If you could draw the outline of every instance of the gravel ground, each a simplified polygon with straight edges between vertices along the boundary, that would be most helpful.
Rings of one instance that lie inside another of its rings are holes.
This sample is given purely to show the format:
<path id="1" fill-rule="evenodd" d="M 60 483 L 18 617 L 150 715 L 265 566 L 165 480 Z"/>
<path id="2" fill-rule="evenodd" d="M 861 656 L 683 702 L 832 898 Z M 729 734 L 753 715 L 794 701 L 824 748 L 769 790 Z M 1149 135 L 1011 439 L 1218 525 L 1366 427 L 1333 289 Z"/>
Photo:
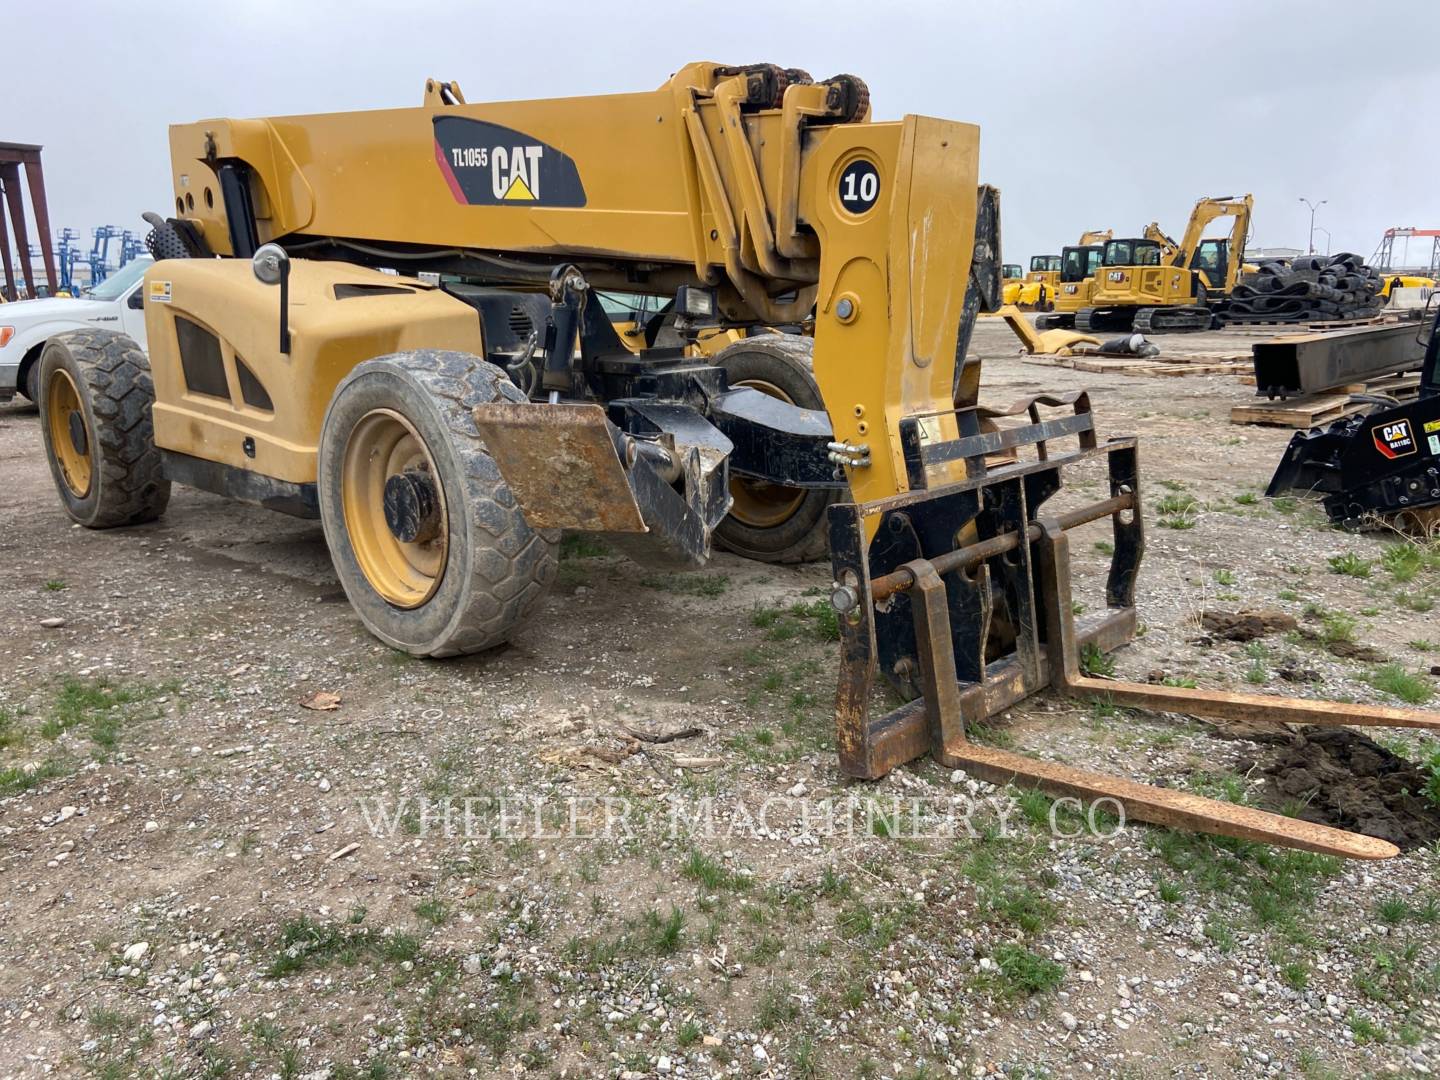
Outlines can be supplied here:
<path id="1" fill-rule="evenodd" d="M 1424 846 L 1383 864 L 1349 864 L 1131 826 L 1112 836 L 1052 837 L 1049 805 L 919 761 L 869 785 L 838 774 L 829 711 L 835 659 L 824 616 L 825 567 L 771 568 L 723 555 L 698 575 L 659 575 L 584 544 L 568 544 L 558 584 L 535 621 L 505 650 L 441 664 L 407 659 L 370 639 L 346 606 L 317 526 L 180 488 L 162 522 L 105 534 L 72 527 L 56 505 L 33 409 L 0 405 L 0 545 L 9 586 L 0 617 L 8 673 L 0 687 L 0 1074 L 227 1076 L 971 1076 L 1428 1075 L 1440 1066 L 1440 853 Z M 1090 386 L 1102 432 L 1140 434 L 1149 532 L 1138 600 L 1144 633 L 1114 656 L 1117 676 L 1388 703 L 1429 692 L 1436 568 L 1392 537 L 1337 534 L 1310 503 L 1258 499 L 1289 432 L 1229 425 L 1229 408 L 1253 393 L 1231 377 L 1139 378 L 1047 370 L 1021 362 L 1003 325 L 986 320 L 974 345 L 986 358 L 987 401 Z M 1238 800 L 1273 800 L 1262 773 L 1276 747 L 1227 737 L 1185 718 L 1117 712 L 1040 695 L 994 721 L 982 738 L 1053 758 Z M 1197 643 L 1203 609 L 1267 608 L 1294 616 L 1298 628 L 1249 643 Z M 1077 600 L 1099 607 L 1105 528 L 1076 532 Z M 1383 745 L 1420 762 L 1440 742 L 1380 732 Z M 1239 336 L 1186 336 L 1182 350 L 1234 353 Z M 1098 497 L 1103 477 L 1078 474 L 1063 497 Z M 952 800 L 974 800 L 972 819 L 944 835 Z M 1323 645 L 1351 639 L 1379 656 L 1339 658 Z"/>

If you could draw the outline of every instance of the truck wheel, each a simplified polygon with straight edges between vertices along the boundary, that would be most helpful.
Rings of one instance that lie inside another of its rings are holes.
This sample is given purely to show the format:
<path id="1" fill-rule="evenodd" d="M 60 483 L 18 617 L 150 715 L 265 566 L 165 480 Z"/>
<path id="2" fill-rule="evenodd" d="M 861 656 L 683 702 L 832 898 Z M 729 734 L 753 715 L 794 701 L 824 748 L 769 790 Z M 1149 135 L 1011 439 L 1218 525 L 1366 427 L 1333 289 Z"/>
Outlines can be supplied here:
<path id="1" fill-rule="evenodd" d="M 730 477 L 731 510 L 716 529 L 715 538 L 721 546 L 744 557 L 769 563 L 802 563 L 824 559 L 828 553 L 827 508 L 840 497 L 836 489 L 800 489 L 734 476 Z M 730 387 L 749 387 L 806 409 L 824 409 L 824 402 L 813 375 L 813 340 L 805 336 L 774 334 L 744 339 L 724 348 L 710 361 L 725 369 Z"/>
<path id="2" fill-rule="evenodd" d="M 480 439 L 472 417 L 473 406 L 498 400 L 526 401 L 501 370 L 472 355 L 453 351 L 421 350 L 380 357 L 358 365 L 336 388 L 322 424 L 318 465 L 318 500 L 326 539 L 342 586 L 365 626 L 383 642 L 417 656 L 444 657 L 481 651 L 506 641 L 535 610 L 557 573 L 558 532 L 532 530 Z"/>
<path id="3" fill-rule="evenodd" d="M 154 393 L 147 356 L 129 336 L 109 331 L 84 330 L 58 335 L 47 342 L 38 364 L 37 386 L 45 451 L 64 508 L 73 519 L 86 527 L 100 529 L 148 522 L 160 517 L 169 501 L 171 484 L 162 474 L 161 455 L 154 445 L 152 412 Z"/>

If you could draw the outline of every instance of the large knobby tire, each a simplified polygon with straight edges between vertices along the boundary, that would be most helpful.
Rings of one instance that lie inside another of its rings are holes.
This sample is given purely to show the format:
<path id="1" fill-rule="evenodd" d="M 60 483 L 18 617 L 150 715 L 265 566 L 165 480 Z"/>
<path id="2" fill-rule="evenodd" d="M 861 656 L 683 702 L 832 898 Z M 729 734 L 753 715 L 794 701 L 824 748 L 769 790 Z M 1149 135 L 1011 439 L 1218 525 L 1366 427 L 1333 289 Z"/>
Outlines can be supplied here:
<path id="1" fill-rule="evenodd" d="M 732 509 L 715 531 L 715 540 L 724 548 L 742 556 L 762 562 L 795 564 L 819 560 L 828 557 L 827 509 L 842 493 L 837 489 L 799 489 L 770 484 L 731 475 Z M 730 387 L 747 386 L 807 409 L 823 410 L 825 405 L 812 371 L 813 339 L 796 335 L 768 334 L 737 341 L 714 356 L 711 362 L 725 369 Z"/>
<path id="2" fill-rule="evenodd" d="M 147 355 L 129 336 L 105 330 L 82 330 L 51 337 L 40 358 L 36 383 L 44 447 L 63 507 L 74 520 L 87 527 L 101 529 L 153 521 L 163 513 L 170 498 L 170 481 L 163 476 L 160 452 L 155 448 L 152 415 L 154 392 Z"/>
<path id="3" fill-rule="evenodd" d="M 533 614 L 556 575 L 558 533 L 532 530 L 479 436 L 472 415 L 474 406 L 499 400 L 525 402 L 525 398 L 500 369 L 468 353 L 420 350 L 381 357 L 358 365 L 336 388 L 322 424 L 318 465 L 318 498 L 325 535 L 341 585 L 366 627 L 383 642 L 417 656 L 442 657 L 478 652 L 505 642 Z M 404 517 L 399 537 L 391 526 Z"/>

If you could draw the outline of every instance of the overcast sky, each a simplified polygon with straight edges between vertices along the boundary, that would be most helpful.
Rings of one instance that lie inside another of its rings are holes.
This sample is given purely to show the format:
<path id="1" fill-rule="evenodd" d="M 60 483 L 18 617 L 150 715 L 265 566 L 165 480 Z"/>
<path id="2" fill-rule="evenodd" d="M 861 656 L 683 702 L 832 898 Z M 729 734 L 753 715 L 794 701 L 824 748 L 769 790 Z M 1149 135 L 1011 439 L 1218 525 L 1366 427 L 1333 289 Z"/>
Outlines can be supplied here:
<path id="1" fill-rule="evenodd" d="M 1434 59 L 1440 4 L 1341 2 L 1066 2 L 795 2 L 429 3 L 215 0 L 193 5 L 4 3 L 5 78 L 0 93 L 0 140 L 43 143 L 52 227 L 73 226 L 84 234 L 103 222 L 142 230 L 140 210 L 164 210 L 171 197 L 166 124 L 216 116 L 243 117 L 419 104 L 425 76 L 457 79 L 471 102 L 653 89 L 686 61 L 773 62 L 824 76 L 849 71 L 869 83 L 876 120 L 917 112 L 980 124 L 982 179 L 1001 187 L 1006 259 L 1018 262 L 1073 241 L 1087 227 L 1136 233 L 1153 218 L 1178 237 L 1195 197 L 1251 191 L 1257 203 L 1251 245 L 1304 247 L 1310 215 L 1298 198 L 1327 199 L 1315 222 L 1331 232 L 1330 246 L 1371 256 L 1386 226 L 1440 227 L 1440 149 L 1432 135 L 1440 103 L 1440 64 Z M 1428 260 L 1428 242 L 1411 245 L 1412 260 Z"/>

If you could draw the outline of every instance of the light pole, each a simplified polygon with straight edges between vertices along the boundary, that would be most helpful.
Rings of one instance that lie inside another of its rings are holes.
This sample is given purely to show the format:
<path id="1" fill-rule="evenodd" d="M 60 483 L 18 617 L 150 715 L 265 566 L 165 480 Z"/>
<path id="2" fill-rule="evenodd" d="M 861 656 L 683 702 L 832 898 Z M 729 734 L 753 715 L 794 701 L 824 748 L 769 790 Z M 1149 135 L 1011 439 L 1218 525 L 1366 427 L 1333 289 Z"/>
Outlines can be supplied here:
<path id="1" fill-rule="evenodd" d="M 1328 200 L 1321 199 L 1318 203 L 1313 203 L 1308 199 L 1300 196 L 1299 201 L 1306 204 L 1310 211 L 1310 227 L 1308 248 L 1309 246 L 1308 254 L 1314 254 L 1314 233 L 1315 227 L 1314 223 L 1316 211 L 1320 205 L 1324 205 Z"/>
<path id="2" fill-rule="evenodd" d="M 1330 231 L 1320 226 L 1313 226 L 1314 230 L 1324 234 L 1326 238 L 1326 253 L 1327 257 L 1330 253 L 1331 243 L 1332 238 Z"/>

